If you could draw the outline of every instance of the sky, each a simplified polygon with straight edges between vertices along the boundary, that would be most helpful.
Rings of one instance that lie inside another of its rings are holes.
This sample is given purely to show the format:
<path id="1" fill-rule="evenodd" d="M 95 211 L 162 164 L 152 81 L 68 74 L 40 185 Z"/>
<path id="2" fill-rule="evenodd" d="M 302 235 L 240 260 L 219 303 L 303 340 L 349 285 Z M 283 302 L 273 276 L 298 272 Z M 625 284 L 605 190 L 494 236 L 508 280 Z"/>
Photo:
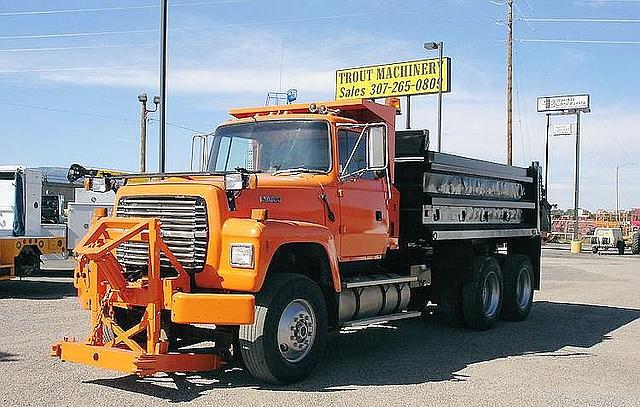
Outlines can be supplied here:
<path id="1" fill-rule="evenodd" d="M 189 170 L 191 138 L 195 132 L 208 132 L 227 119 L 229 107 L 264 105 L 267 92 L 297 88 L 300 101 L 332 100 L 336 69 L 434 57 L 436 52 L 423 50 L 424 41 L 443 41 L 445 54 L 452 58 L 452 92 L 443 97 L 443 151 L 504 163 L 506 144 L 506 0 L 442 0 L 434 1 L 360 0 L 342 1 L 170 0 L 167 111 L 167 167 L 169 171 Z M 72 0 L 0 0 L 0 164 L 68 167 L 71 163 L 125 170 L 137 170 L 139 159 L 139 93 L 159 94 L 159 0 L 124 1 Z M 545 116 L 535 111 L 537 96 L 590 93 L 593 112 L 581 116 L 581 209 L 615 208 L 615 173 L 620 165 L 620 208 L 640 207 L 640 142 L 639 131 L 640 0 L 515 0 L 513 164 L 526 166 L 532 161 L 544 162 Z M 555 137 L 550 141 L 549 198 L 561 208 L 573 207 L 575 137 Z M 436 129 L 437 96 L 412 97 L 412 128 Z M 148 169 L 157 169 L 158 124 L 149 122 Z M 571 117 L 553 117 L 552 124 L 571 122 Z M 405 117 L 398 117 L 398 128 L 403 128 Z"/>

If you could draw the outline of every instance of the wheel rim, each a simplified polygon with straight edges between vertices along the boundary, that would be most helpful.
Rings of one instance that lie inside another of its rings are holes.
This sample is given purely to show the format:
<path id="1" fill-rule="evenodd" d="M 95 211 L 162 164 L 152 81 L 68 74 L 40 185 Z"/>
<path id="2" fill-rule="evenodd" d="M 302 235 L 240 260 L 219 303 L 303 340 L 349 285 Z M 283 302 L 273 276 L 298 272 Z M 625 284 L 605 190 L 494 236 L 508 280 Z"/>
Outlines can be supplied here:
<path id="1" fill-rule="evenodd" d="M 496 315 L 498 309 L 500 297 L 500 288 L 498 276 L 495 272 L 491 272 L 487 274 L 484 280 L 482 288 L 482 297 L 483 305 L 485 316 L 490 318 Z"/>
<path id="2" fill-rule="evenodd" d="M 531 296 L 532 290 L 532 285 L 530 273 L 528 272 L 526 268 L 522 268 L 518 276 L 516 287 L 517 302 L 520 309 L 526 309 L 529 304 Z"/>
<path id="3" fill-rule="evenodd" d="M 290 362 L 297 362 L 305 358 L 312 348 L 315 340 L 316 332 L 316 319 L 314 310 L 310 303 L 303 299 L 296 299 L 289 303 L 283 311 L 279 320 L 277 337 L 279 350 L 284 359 Z"/>

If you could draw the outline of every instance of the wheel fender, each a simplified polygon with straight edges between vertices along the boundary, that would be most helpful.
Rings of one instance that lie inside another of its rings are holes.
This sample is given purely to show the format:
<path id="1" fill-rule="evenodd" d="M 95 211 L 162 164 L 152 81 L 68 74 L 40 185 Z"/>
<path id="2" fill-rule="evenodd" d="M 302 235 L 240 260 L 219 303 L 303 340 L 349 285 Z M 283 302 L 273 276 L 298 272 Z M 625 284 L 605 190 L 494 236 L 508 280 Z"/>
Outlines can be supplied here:
<path id="1" fill-rule="evenodd" d="M 341 284 L 338 266 L 335 238 L 329 229 L 321 225 L 301 221 L 273 220 L 259 221 L 251 219 L 242 219 L 232 218 L 224 222 L 222 229 L 222 249 L 218 274 L 221 278 L 221 287 L 230 290 L 256 292 L 260 290 L 264 282 L 269 265 L 279 247 L 289 243 L 310 243 L 317 244 L 323 247 L 326 253 L 329 264 L 333 286 L 336 292 L 341 292 Z M 230 256 L 231 246 L 235 243 L 253 244 L 254 258 L 253 266 L 245 268 L 231 267 L 230 262 Z"/>

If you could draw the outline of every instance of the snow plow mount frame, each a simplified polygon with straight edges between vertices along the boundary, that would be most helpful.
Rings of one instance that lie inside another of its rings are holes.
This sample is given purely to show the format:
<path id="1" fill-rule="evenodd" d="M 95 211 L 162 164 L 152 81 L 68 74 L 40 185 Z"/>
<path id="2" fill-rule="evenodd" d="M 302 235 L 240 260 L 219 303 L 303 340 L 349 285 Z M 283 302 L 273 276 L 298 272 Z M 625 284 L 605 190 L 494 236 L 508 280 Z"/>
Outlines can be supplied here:
<path id="1" fill-rule="evenodd" d="M 214 354 L 169 352 L 169 340 L 161 335 L 161 310 L 170 309 L 173 292 L 190 292 L 190 277 L 161 237 L 159 220 L 155 218 L 124 218 L 106 217 L 97 220 L 75 249 L 78 256 L 78 265 L 75 271 L 74 280 L 81 302 L 85 301 L 91 312 L 91 333 L 85 341 L 81 342 L 65 338 L 52 346 L 52 354 L 62 360 L 145 376 L 160 372 L 189 372 L 214 370 L 225 364 L 221 356 Z M 129 241 L 149 243 L 147 275 L 134 282 L 126 281 L 122 268 L 115 255 L 117 246 Z M 127 329 L 120 327 L 114 317 L 113 309 L 114 305 L 125 308 L 140 306 L 145 309 L 140 322 Z M 164 254 L 176 272 L 177 276 L 161 278 L 160 252 Z M 146 333 L 146 343 L 141 344 L 132 337 Z"/>

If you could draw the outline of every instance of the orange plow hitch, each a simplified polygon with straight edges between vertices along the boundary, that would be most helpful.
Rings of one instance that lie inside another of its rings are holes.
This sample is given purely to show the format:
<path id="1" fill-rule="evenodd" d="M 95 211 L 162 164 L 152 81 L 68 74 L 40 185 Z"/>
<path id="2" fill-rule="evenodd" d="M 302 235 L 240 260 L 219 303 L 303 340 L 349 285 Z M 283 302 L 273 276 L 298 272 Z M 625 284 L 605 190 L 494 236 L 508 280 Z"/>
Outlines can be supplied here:
<path id="1" fill-rule="evenodd" d="M 78 244 L 75 250 L 79 257 L 73 283 L 77 287 L 80 304 L 91 310 L 91 333 L 84 342 L 66 339 L 52 345 L 52 355 L 66 361 L 146 376 L 159 372 L 190 372 L 216 370 L 224 364 L 224 359 L 216 354 L 177 352 L 169 352 L 169 341 L 161 332 L 161 310 L 170 309 L 173 292 L 190 293 L 190 277 L 161 238 L 158 219 L 143 218 L 101 218 L 93 224 L 91 230 Z M 117 247 L 127 241 L 145 242 L 149 246 L 147 275 L 133 282 L 127 280 L 115 255 Z M 114 306 L 126 308 L 134 306 L 144 309 L 143 315 L 138 323 L 127 329 L 118 325 L 113 310 Z M 160 272 L 160 253 L 164 254 L 178 275 L 162 278 Z"/>

